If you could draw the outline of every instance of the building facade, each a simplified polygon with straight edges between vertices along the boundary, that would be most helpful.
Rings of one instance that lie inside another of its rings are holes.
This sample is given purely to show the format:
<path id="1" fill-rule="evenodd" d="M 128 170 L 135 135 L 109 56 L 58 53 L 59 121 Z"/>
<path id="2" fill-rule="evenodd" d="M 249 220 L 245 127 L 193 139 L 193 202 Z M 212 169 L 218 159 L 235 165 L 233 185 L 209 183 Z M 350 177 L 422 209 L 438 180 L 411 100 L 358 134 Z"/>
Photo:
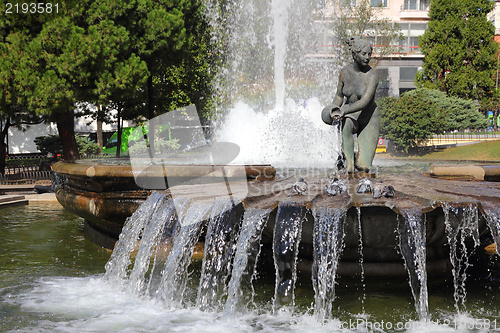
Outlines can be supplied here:
<path id="1" fill-rule="evenodd" d="M 371 5 L 375 10 L 377 17 L 388 20 L 400 27 L 402 38 L 397 46 L 398 52 L 378 59 L 377 68 L 381 74 L 382 79 L 380 87 L 385 91 L 384 95 L 391 96 L 399 96 L 402 92 L 416 88 L 414 82 L 417 71 L 422 67 L 424 56 L 420 51 L 419 44 L 419 38 L 427 29 L 429 17 L 430 0 L 369 0 Z M 495 9 L 488 14 L 488 19 L 495 25 L 495 41 L 500 44 L 500 0 L 493 0 L 495 4 Z M 325 10 L 325 22 L 331 22 L 335 21 L 335 7 L 341 2 L 349 2 L 355 6 L 357 0 L 328 0 L 327 10 Z M 325 40 L 334 40 L 333 32 L 323 28 L 323 36 L 320 37 L 325 45 Z M 319 52 L 327 56 L 334 57 L 335 48 L 330 45 L 329 49 L 325 49 Z M 375 36 L 370 36 L 368 31 L 368 38 L 372 38 L 375 46 L 375 57 L 377 57 L 376 48 L 382 46 Z M 497 86 L 500 79 L 497 73 Z M 328 25 L 323 23 L 324 28 Z M 498 58 L 500 63 L 500 53 Z"/>
<path id="2" fill-rule="evenodd" d="M 380 5 L 380 16 L 390 21 L 395 23 L 400 27 L 403 38 L 400 40 L 399 47 L 400 52 L 379 62 L 378 69 L 384 74 L 389 96 L 398 96 L 403 92 L 408 90 L 415 89 L 414 81 L 417 71 L 422 67 L 424 55 L 420 51 L 419 44 L 419 37 L 424 33 L 427 28 L 429 17 L 429 4 L 430 0 L 371 0 L 371 5 Z"/>

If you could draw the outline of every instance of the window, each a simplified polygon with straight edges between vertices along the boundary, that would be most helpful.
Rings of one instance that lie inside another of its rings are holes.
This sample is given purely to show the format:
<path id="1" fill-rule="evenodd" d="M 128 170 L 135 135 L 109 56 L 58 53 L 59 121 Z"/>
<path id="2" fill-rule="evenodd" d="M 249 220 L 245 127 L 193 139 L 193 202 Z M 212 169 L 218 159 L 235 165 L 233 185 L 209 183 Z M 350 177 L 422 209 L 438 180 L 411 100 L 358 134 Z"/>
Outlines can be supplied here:
<path id="1" fill-rule="evenodd" d="M 401 51 L 400 52 L 405 54 L 410 53 L 420 53 L 419 45 L 418 44 L 419 40 L 418 37 L 424 34 L 424 33 L 427 28 L 427 23 L 421 23 L 415 22 L 417 23 L 404 23 L 400 24 L 400 27 L 403 39 L 400 42 L 400 47 Z"/>
<path id="2" fill-rule="evenodd" d="M 389 73 L 388 68 L 385 68 L 377 67 L 377 72 L 379 79 L 379 85 L 378 85 L 376 94 L 377 98 L 386 97 L 388 97 L 390 88 Z"/>
<path id="3" fill-rule="evenodd" d="M 429 0 L 405 0 L 404 3 L 404 10 L 419 10 L 424 11 L 429 9 Z"/>
<path id="4" fill-rule="evenodd" d="M 387 7 L 387 4 L 388 0 L 370 0 L 370 3 L 372 7 Z"/>
<path id="5" fill-rule="evenodd" d="M 419 37 L 410 37 L 409 52 L 412 53 L 420 53 L 419 46 Z"/>
<path id="6" fill-rule="evenodd" d="M 418 67 L 400 67 L 400 81 L 411 82 L 413 82 L 415 79 L 416 74 L 418 70 Z"/>

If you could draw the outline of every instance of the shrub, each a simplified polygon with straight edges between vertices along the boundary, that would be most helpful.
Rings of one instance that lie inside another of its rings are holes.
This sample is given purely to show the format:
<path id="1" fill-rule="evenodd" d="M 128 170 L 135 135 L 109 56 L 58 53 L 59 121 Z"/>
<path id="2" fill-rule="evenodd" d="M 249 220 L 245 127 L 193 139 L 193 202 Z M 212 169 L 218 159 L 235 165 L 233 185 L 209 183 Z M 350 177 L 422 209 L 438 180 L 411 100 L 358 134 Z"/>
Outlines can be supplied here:
<path id="1" fill-rule="evenodd" d="M 38 149 L 42 154 L 46 155 L 51 154 L 55 156 L 62 153 L 62 146 L 60 138 L 58 135 L 49 135 L 47 136 L 40 136 L 35 138 L 34 141 Z M 99 154 L 99 146 L 95 142 L 87 140 L 87 138 L 77 135 L 76 137 L 79 153 L 82 156 L 89 156 Z"/>
<path id="2" fill-rule="evenodd" d="M 179 150 L 180 146 L 177 139 L 165 140 L 159 137 L 155 142 L 155 151 L 158 153 L 175 153 Z M 146 140 L 142 140 L 129 147 L 129 153 L 134 154 L 146 154 L 149 148 Z"/>
<path id="3" fill-rule="evenodd" d="M 397 99 L 392 97 L 382 99 L 378 102 L 381 113 L 381 131 L 384 136 L 393 141 L 397 149 L 407 153 L 410 148 L 416 147 L 428 140 L 432 135 L 443 131 L 445 124 L 443 110 L 437 107 L 435 103 L 425 98 L 424 92 L 417 92 L 415 95 L 403 94 Z"/>
<path id="4" fill-rule="evenodd" d="M 423 97 L 427 101 L 434 103 L 435 107 L 441 110 L 445 115 L 445 131 L 452 131 L 457 129 L 461 130 L 468 129 L 480 129 L 489 127 L 489 123 L 482 113 L 479 112 L 477 107 L 472 100 L 460 98 L 458 97 L 448 96 L 443 92 L 435 89 L 421 88 L 422 89 L 413 90 L 405 93 L 406 95 Z"/>
<path id="5" fill-rule="evenodd" d="M 97 155 L 101 152 L 97 143 L 88 139 L 88 138 L 77 135 L 76 140 L 78 148 L 79 153 L 81 157 L 88 156 Z"/>
<path id="6" fill-rule="evenodd" d="M 44 155 L 46 155 L 51 154 L 55 156 L 58 154 L 62 154 L 62 146 L 60 138 L 58 135 L 49 135 L 47 136 L 40 136 L 35 138 L 34 141 L 36 145 L 38 150 Z"/>

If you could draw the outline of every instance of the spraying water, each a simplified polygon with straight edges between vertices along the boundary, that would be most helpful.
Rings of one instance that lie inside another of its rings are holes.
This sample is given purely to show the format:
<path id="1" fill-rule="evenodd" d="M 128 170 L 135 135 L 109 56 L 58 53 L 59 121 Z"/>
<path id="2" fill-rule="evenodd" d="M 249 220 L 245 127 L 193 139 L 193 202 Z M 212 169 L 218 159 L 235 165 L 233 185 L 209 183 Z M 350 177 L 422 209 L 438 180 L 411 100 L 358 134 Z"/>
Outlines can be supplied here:
<path id="1" fill-rule="evenodd" d="M 274 80 L 276 95 L 275 109 L 279 111 L 284 110 L 285 90 L 285 60 L 287 49 L 288 25 L 288 13 L 291 2 L 287 0 L 272 0 L 271 5 L 271 12 L 273 19 L 273 33 L 275 50 L 274 55 L 274 69 L 275 75 Z"/>
<path id="2" fill-rule="evenodd" d="M 249 1 L 228 1 L 222 9 L 215 1 L 207 1 L 207 14 L 214 31 L 214 44 L 223 44 L 225 61 L 215 81 L 215 90 L 220 103 L 221 119 L 217 122 L 214 137 L 216 141 L 234 142 L 241 148 L 240 155 L 233 163 L 244 163 L 255 164 L 270 163 L 276 166 L 300 166 L 331 167 L 339 153 L 339 142 L 332 128 L 322 122 L 320 115 L 324 105 L 331 102 L 334 93 L 335 79 L 339 68 L 331 62 L 318 62 L 314 56 L 317 31 L 313 16 L 320 14 L 324 6 L 322 1 L 307 1 L 273 0 L 269 2 L 253 0 Z"/>

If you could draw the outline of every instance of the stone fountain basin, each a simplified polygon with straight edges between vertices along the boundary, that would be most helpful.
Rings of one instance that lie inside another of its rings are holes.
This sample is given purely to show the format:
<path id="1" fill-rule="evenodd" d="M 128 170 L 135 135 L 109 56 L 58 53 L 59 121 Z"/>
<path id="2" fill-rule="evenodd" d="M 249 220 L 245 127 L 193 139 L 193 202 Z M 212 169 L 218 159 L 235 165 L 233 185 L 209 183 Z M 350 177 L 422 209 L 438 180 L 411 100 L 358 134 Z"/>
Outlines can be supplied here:
<path id="1" fill-rule="evenodd" d="M 88 160 L 77 163 L 59 162 L 53 165 L 53 171 L 64 179 L 64 185 L 56 189 L 56 197 L 60 204 L 85 219 L 84 230 L 86 236 L 97 244 L 106 248 L 112 249 L 120 233 L 126 218 L 130 217 L 140 204 L 145 201 L 152 190 L 166 190 L 169 185 L 165 180 L 166 174 L 170 183 L 180 184 L 202 178 L 205 183 L 218 183 L 228 180 L 240 180 L 273 179 L 276 171 L 271 165 L 233 166 L 224 166 L 224 173 L 220 173 L 222 166 L 212 165 L 147 165 L 134 175 L 134 168 L 130 165 L 119 161 L 115 164 L 102 164 L 92 160 Z M 147 189 L 140 187 L 136 183 L 145 183 L 150 186 Z M 201 187 L 209 186 L 206 184 Z"/>
<path id="2" fill-rule="evenodd" d="M 275 170 L 270 165 L 244 166 L 246 177 L 241 179 L 241 166 L 228 167 L 225 177 L 214 175 L 213 181 L 200 184 L 179 185 L 161 190 L 177 197 L 186 197 L 193 201 L 212 203 L 218 198 L 227 197 L 227 187 L 220 184 L 233 177 L 230 197 L 243 207 L 242 212 L 251 207 L 271 210 L 270 217 L 262 237 L 262 245 L 269 246 L 272 242 L 276 214 L 279 206 L 287 204 L 303 206 L 306 210 L 302 233 L 299 265 L 308 266 L 312 257 L 314 210 L 320 207 L 342 208 L 347 211 L 345 226 L 345 245 L 338 274 L 360 274 L 360 225 L 365 275 L 407 275 L 399 250 L 398 226 L 403 220 L 403 212 L 407 210 L 419 210 L 425 215 L 428 274 L 442 274 L 450 269 L 443 208 L 448 206 L 477 208 L 479 212 L 479 232 L 482 237 L 490 234 L 485 219 L 485 209 L 497 207 L 500 203 L 500 189 L 498 183 L 471 181 L 444 180 L 424 174 L 380 174 L 374 181 L 392 185 L 396 191 L 396 197 L 374 199 L 370 193 L 356 194 L 357 179 L 350 179 L 348 194 L 332 197 L 326 194 L 325 189 L 328 179 L 322 176 L 304 177 L 310 186 L 306 195 L 290 195 L 290 188 L 297 179 L 291 178 L 280 181 L 274 180 Z M 67 178 L 67 182 L 56 190 L 56 197 L 63 206 L 85 218 L 85 235 L 103 247 L 113 248 L 125 220 L 145 199 L 152 189 L 140 189 L 135 182 L 132 167 L 122 165 L 90 165 L 70 163 L 59 163 L 53 166 L 56 173 Z M 142 176 L 160 180 L 164 175 L 166 167 L 170 168 L 169 176 L 177 174 L 180 179 L 189 179 L 206 173 L 207 169 L 215 166 L 151 166 Z M 208 214 L 204 219 L 209 220 Z"/>

